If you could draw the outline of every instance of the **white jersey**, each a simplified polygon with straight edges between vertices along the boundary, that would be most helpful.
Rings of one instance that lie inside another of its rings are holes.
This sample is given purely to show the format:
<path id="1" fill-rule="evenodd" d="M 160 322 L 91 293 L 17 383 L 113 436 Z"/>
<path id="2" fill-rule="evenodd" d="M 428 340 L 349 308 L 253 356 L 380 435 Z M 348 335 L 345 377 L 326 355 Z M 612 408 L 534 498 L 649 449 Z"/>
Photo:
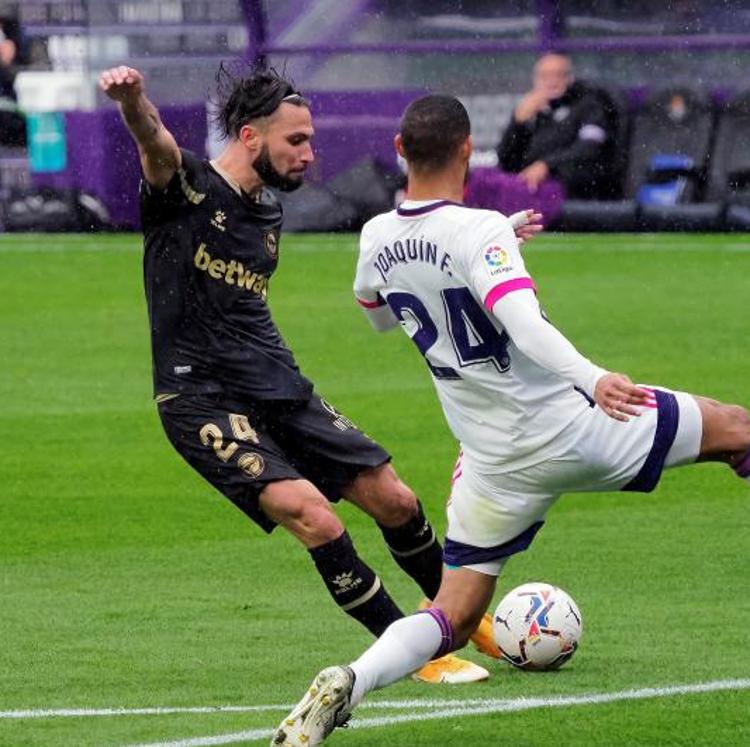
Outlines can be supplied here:
<path id="1" fill-rule="evenodd" d="M 535 287 L 520 254 L 514 231 L 508 219 L 495 211 L 471 209 L 445 200 L 423 202 L 405 201 L 398 209 L 371 219 L 363 228 L 354 291 L 359 303 L 375 315 L 386 314 L 394 325 L 398 320 L 427 362 L 449 426 L 463 447 L 464 455 L 481 471 L 492 475 L 541 462 L 555 453 L 555 439 L 565 428 L 591 406 L 590 400 L 569 382 L 521 353 L 491 309 L 506 294 Z"/>

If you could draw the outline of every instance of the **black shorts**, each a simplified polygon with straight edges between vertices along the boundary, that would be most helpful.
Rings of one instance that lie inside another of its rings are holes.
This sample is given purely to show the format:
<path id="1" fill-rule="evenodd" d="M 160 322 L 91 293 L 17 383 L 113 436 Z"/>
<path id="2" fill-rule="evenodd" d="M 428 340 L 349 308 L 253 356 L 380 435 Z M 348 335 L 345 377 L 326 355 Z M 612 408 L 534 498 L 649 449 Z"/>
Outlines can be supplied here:
<path id="1" fill-rule="evenodd" d="M 262 511 L 259 504 L 259 494 L 268 483 L 288 479 L 305 479 L 311 481 L 330 501 L 338 501 L 345 489 L 363 470 L 378 466 L 390 460 L 390 455 L 323 399 L 315 394 L 309 401 L 292 403 L 228 400 L 221 395 L 185 394 L 158 404 L 159 414 L 168 438 L 181 456 L 211 484 L 266 531 L 271 532 L 276 525 Z"/>

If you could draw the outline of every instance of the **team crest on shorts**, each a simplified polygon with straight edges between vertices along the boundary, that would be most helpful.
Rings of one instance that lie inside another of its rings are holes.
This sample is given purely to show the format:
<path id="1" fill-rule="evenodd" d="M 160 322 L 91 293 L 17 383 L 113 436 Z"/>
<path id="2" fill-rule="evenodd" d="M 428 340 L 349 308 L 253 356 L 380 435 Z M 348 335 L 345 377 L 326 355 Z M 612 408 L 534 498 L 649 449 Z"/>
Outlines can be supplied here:
<path id="1" fill-rule="evenodd" d="M 276 258 L 278 255 L 278 236 L 276 232 L 272 231 L 265 235 L 265 248 L 267 252 L 272 258 Z"/>
<path id="2" fill-rule="evenodd" d="M 337 411 L 331 404 L 321 397 L 320 401 L 325 410 L 332 416 L 333 425 L 339 430 L 344 431 L 355 427 L 353 422 L 345 416 Z"/>
<path id="3" fill-rule="evenodd" d="M 265 468 L 265 463 L 263 458 L 259 453 L 251 452 L 241 456 L 238 461 L 238 465 L 250 478 L 256 478 L 261 475 Z"/>
<path id="4" fill-rule="evenodd" d="M 486 249 L 484 255 L 484 260 L 487 266 L 490 275 L 494 276 L 501 273 L 510 272 L 512 269 L 511 259 L 507 251 L 498 245 L 493 245 Z"/>

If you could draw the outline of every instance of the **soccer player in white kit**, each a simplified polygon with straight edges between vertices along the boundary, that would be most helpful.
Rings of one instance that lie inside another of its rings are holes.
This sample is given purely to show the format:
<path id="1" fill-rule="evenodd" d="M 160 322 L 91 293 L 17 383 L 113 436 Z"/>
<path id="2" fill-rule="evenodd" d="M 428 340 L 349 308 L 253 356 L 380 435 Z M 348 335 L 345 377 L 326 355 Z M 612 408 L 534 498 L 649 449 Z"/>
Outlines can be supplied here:
<path id="1" fill-rule="evenodd" d="M 497 212 L 465 208 L 461 203 L 471 146 L 468 114 L 456 98 L 429 95 L 412 103 L 404 114 L 395 146 L 409 168 L 409 198 L 395 210 L 372 219 L 363 228 L 354 291 L 375 328 L 382 331 L 401 325 L 425 359 L 450 428 L 461 445 L 449 502 L 442 585 L 432 607 L 392 624 L 370 649 L 348 667 L 329 667 L 318 674 L 304 698 L 278 727 L 272 745 L 316 745 L 346 720 L 365 694 L 410 674 L 432 658 L 463 647 L 491 601 L 499 572 L 510 556 L 528 548 L 552 504 L 562 493 L 617 490 L 652 491 L 663 469 L 702 460 L 725 461 L 744 479 L 750 479 L 750 417 L 744 408 L 657 387 L 636 386 L 623 374 L 607 372 L 584 357 L 544 316 L 518 247 L 515 231 L 532 216 L 524 212 L 508 219 Z"/>

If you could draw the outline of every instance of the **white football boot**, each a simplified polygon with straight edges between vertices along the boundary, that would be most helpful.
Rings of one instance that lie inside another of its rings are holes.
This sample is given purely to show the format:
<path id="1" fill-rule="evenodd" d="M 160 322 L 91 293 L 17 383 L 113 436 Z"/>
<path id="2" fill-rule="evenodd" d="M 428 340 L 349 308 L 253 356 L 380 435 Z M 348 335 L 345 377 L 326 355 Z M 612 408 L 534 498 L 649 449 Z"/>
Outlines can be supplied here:
<path id="1" fill-rule="evenodd" d="M 322 670 L 314 679 L 306 694 L 281 723 L 272 737 L 271 747 L 315 747 L 321 744 L 336 727 L 345 725 L 351 714 L 350 698 L 354 682 L 354 673 L 349 667 L 333 666 Z"/>

